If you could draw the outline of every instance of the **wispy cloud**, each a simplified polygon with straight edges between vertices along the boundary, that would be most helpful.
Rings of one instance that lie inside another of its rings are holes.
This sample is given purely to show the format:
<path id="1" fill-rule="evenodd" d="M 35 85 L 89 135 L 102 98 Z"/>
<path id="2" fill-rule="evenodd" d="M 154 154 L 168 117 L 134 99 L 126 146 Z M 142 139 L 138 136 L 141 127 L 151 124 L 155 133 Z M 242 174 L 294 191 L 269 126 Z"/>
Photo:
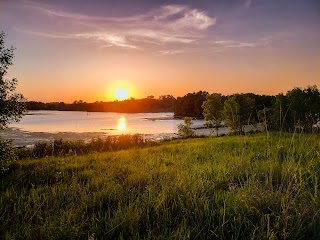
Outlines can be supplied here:
<path id="1" fill-rule="evenodd" d="M 105 17 L 95 16 L 65 11 L 52 6 L 39 3 L 27 0 L 24 0 L 25 6 L 49 17 L 54 17 L 60 20 L 67 19 L 66 24 L 66 29 L 69 24 L 76 24 L 86 26 L 86 29 L 71 33 L 67 31 L 56 34 L 49 31 L 42 32 L 32 32 L 45 37 L 72 38 L 86 40 L 93 40 L 104 46 L 125 48 L 128 49 L 139 49 L 143 43 L 162 45 L 171 44 L 190 44 L 195 43 L 201 39 L 201 35 L 205 33 L 205 30 L 216 23 L 216 19 L 209 16 L 201 10 L 184 5 L 169 5 L 163 6 L 157 9 L 153 9 L 144 14 L 125 17 Z"/>
<path id="2" fill-rule="evenodd" d="M 253 41 L 246 41 L 226 40 L 220 40 L 210 41 L 211 45 L 215 52 L 224 52 L 231 49 L 242 49 L 258 47 L 266 46 L 270 43 L 269 42 L 267 39 L 263 38 L 259 39 L 257 39 Z"/>
<path id="3" fill-rule="evenodd" d="M 186 52 L 183 50 L 163 50 L 158 52 L 160 53 L 158 54 L 163 55 L 173 55 L 182 53 Z"/>
<path id="4" fill-rule="evenodd" d="M 53 8 L 43 4 L 40 4 L 36 2 L 25 0 L 21 1 L 25 3 L 24 7 L 31 8 L 31 9 L 36 10 L 44 14 L 49 16 L 56 17 L 70 18 L 78 20 L 103 20 L 103 18 L 90 16 L 87 15 L 74 13 L 68 12 Z"/>
<path id="5" fill-rule="evenodd" d="M 16 28 L 16 31 L 27 34 L 36 35 L 41 37 L 52 38 L 71 39 L 70 35 L 63 34 L 59 33 L 53 32 L 48 33 L 44 32 L 37 31 L 27 30 Z"/>
<path id="6" fill-rule="evenodd" d="M 183 35 L 179 35 L 176 33 L 171 33 L 159 30 L 143 29 L 137 29 L 132 31 L 128 31 L 126 34 L 131 37 L 131 39 L 138 41 L 154 43 L 187 43 L 185 44 L 191 43 L 195 41 L 195 38 L 190 37 Z"/>
<path id="7" fill-rule="evenodd" d="M 125 36 L 117 35 L 112 33 L 102 32 L 98 32 L 94 33 L 83 33 L 70 35 L 75 38 L 86 39 L 95 40 L 100 41 L 104 43 L 104 47 L 114 47 L 112 46 L 125 48 L 132 49 L 137 49 L 138 47 L 134 45 L 130 44 Z"/>
<path id="8" fill-rule="evenodd" d="M 206 13 L 201 11 L 197 9 L 193 9 L 186 6 L 180 5 L 169 5 L 163 7 L 158 11 L 158 15 L 155 15 L 154 18 L 159 21 L 162 21 L 168 24 L 169 26 L 180 29 L 191 28 L 195 29 L 202 30 L 206 29 L 216 23 L 216 19 L 209 17 Z"/>
<path id="9" fill-rule="evenodd" d="M 101 47 L 118 47 L 130 49 L 138 49 L 138 47 L 134 45 L 128 43 L 128 41 L 125 37 L 106 32 L 102 33 L 103 32 L 80 33 L 72 34 L 50 33 L 47 33 L 35 31 L 29 31 L 18 29 L 16 29 L 20 32 L 22 32 L 28 34 L 36 35 L 42 37 L 50 38 L 67 39 L 82 39 L 100 42 Z"/>

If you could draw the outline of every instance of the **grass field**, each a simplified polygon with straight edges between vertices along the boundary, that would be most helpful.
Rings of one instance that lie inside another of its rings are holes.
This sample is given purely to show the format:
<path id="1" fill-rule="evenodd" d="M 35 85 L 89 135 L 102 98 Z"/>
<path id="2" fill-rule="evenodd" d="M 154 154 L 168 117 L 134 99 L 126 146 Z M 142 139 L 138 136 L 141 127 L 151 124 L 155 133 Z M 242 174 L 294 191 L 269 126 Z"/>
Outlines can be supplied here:
<path id="1" fill-rule="evenodd" d="M 320 239 L 320 199 L 319 190 L 320 168 L 320 136 L 308 135 L 274 133 L 270 135 L 263 134 L 215 138 L 176 140 L 151 147 L 79 156 L 51 157 L 40 159 L 21 160 L 12 164 L 10 172 L 0 177 L 0 238 L 9 239 Z"/>

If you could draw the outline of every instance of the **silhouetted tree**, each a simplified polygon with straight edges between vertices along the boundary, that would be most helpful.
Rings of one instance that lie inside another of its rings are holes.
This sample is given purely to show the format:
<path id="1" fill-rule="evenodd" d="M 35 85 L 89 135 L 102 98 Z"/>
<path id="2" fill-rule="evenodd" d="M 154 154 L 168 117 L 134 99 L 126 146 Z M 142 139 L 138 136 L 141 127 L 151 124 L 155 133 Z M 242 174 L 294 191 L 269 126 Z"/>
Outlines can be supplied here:
<path id="1" fill-rule="evenodd" d="M 166 95 L 166 97 L 159 99 L 150 98 L 138 99 L 128 99 L 121 101 L 105 102 L 97 101 L 93 103 L 88 103 L 82 100 L 77 100 L 70 104 L 62 102 L 54 102 L 46 103 L 31 101 L 26 104 L 28 110 L 48 110 L 71 111 L 78 111 L 101 112 L 126 112 L 130 113 L 149 112 L 173 112 L 176 100 L 175 98 L 170 95 Z"/>
<path id="2" fill-rule="evenodd" d="M 294 125 L 294 128 L 298 128 L 302 130 L 311 131 L 312 129 L 312 125 L 318 121 L 320 113 L 320 93 L 316 86 L 309 86 L 304 89 L 299 88 L 295 88 L 287 92 L 286 96 L 289 104 L 291 119 Z"/>
<path id="3" fill-rule="evenodd" d="M 12 46 L 9 48 L 5 48 L 4 43 L 4 39 L 5 35 L 3 31 L 0 34 L 0 129 L 6 128 L 9 123 L 19 121 L 25 112 L 25 100 L 22 94 L 16 93 L 15 91 L 17 83 L 17 79 L 13 79 L 9 80 L 5 78 L 8 68 L 13 64 L 12 60 L 14 56 L 14 49 Z M 0 173 L 7 170 L 6 161 L 15 159 L 15 156 L 11 141 L 3 140 L 0 139 Z"/>
<path id="4" fill-rule="evenodd" d="M 19 121 L 25 112 L 25 100 L 22 94 L 16 93 L 15 91 L 17 83 L 17 79 L 16 78 L 9 80 L 4 78 L 10 65 L 12 65 L 12 60 L 14 56 L 14 52 L 15 48 L 11 46 L 10 48 L 5 48 L 4 43 L 4 39 L 5 35 L 3 31 L 0 34 L 0 129 L 5 128 L 11 122 L 15 121 Z"/>
<path id="5" fill-rule="evenodd" d="M 208 92 L 204 91 L 200 91 L 196 93 L 189 93 L 183 97 L 178 97 L 177 100 L 175 108 L 174 115 L 178 117 L 190 117 L 203 118 L 202 109 L 202 105 L 205 100 L 208 93 Z"/>

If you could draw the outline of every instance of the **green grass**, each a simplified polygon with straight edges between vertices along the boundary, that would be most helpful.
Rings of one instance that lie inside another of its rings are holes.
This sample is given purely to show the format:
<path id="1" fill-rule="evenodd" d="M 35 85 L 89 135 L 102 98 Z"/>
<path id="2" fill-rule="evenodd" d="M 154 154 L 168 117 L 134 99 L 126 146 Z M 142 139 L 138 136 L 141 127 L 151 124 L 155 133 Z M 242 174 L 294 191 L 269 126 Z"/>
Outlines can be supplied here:
<path id="1" fill-rule="evenodd" d="M 43 158 L 49 156 L 59 156 L 59 157 L 71 155 L 82 155 L 91 153 L 96 152 L 101 152 L 116 151 L 133 148 L 140 148 L 146 146 L 152 146 L 157 144 L 156 142 L 148 140 L 142 135 L 138 134 L 128 135 L 122 135 L 108 136 L 102 140 L 101 138 L 93 139 L 89 142 L 86 142 L 82 140 L 69 140 L 57 139 L 53 141 L 44 141 L 36 143 L 33 148 L 24 148 L 16 150 L 17 159 L 36 158 Z"/>
<path id="2" fill-rule="evenodd" d="M 12 164 L 10 172 L 0 178 L 0 238 L 11 239 L 320 239 L 320 201 L 319 190 L 320 168 L 320 136 L 307 135 L 277 134 L 259 135 L 200 139 L 177 140 L 146 148 L 68 157 L 50 157 L 39 159 L 22 160 Z"/>

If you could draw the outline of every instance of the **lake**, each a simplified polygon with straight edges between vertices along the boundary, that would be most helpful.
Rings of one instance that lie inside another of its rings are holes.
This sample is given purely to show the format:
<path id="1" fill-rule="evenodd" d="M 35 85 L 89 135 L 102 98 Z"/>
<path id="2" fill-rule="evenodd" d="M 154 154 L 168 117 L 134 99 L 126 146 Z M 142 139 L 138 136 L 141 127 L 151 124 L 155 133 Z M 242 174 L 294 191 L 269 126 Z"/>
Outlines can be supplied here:
<path id="1" fill-rule="evenodd" d="M 164 137 L 173 137 L 177 132 L 177 126 L 184 121 L 180 119 L 174 119 L 174 115 L 170 112 L 162 113 L 124 113 L 102 112 L 92 112 L 62 111 L 30 111 L 24 116 L 20 122 L 10 124 L 10 128 L 0 133 L 0 136 L 6 139 L 13 139 L 16 146 L 25 145 L 32 145 L 37 141 L 57 139 L 57 138 L 72 139 L 81 139 L 88 140 L 97 137 L 102 137 L 108 135 L 131 134 L 144 134 L 153 139 L 160 139 Z M 194 120 L 194 127 L 199 127 L 203 126 L 204 120 Z"/>

